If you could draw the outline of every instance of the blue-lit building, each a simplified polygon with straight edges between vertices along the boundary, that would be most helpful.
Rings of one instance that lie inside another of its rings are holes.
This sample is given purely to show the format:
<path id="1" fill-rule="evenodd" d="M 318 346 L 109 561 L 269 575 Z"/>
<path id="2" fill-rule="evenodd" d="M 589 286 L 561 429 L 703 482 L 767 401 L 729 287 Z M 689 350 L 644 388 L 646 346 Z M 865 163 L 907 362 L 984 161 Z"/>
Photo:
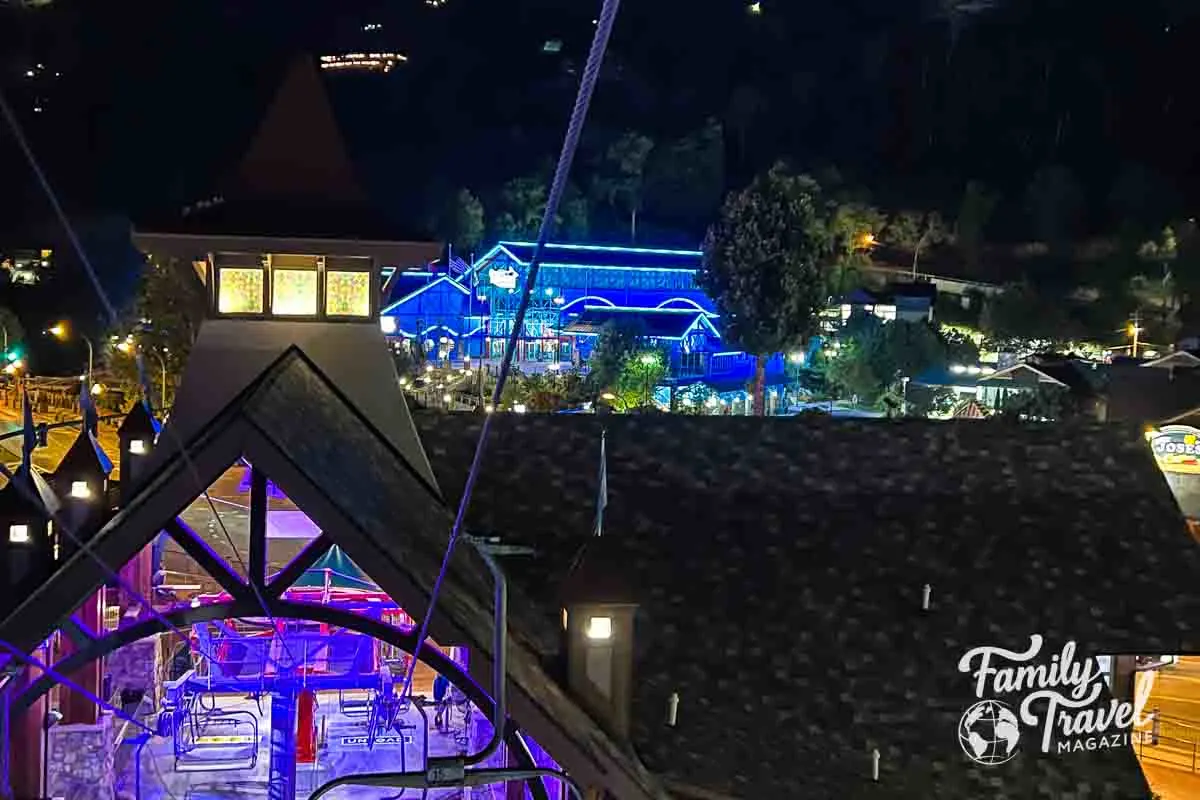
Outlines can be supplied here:
<path id="1" fill-rule="evenodd" d="M 670 354 L 669 382 L 677 387 L 703 381 L 719 391 L 740 391 L 753 375 L 754 358 L 722 343 L 720 318 L 712 301 L 694 281 L 702 260 L 700 251 L 555 244 L 546 246 L 516 355 L 516 363 L 525 372 L 535 372 L 553 365 L 585 368 L 595 340 L 607 322 L 629 320 Z M 511 330 L 535 245 L 525 242 L 500 242 L 471 265 L 453 259 L 449 265 L 417 271 L 397 271 L 387 280 L 381 324 L 388 336 L 417 341 L 426 353 L 445 353 L 450 360 L 474 359 L 499 361 Z M 768 363 L 768 383 L 784 382 L 784 359 L 777 356 Z"/>

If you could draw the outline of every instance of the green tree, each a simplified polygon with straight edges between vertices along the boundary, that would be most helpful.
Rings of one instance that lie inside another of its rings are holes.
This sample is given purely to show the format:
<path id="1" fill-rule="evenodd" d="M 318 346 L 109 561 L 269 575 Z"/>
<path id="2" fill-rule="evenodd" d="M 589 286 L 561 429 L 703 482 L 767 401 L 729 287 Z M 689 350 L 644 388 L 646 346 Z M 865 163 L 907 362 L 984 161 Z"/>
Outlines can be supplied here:
<path id="1" fill-rule="evenodd" d="M 569 184 L 557 216 L 559 229 L 563 238 L 569 241 L 585 241 L 589 237 L 591 206 L 589 199 L 573 184 Z"/>
<path id="2" fill-rule="evenodd" d="M 643 204 L 646 163 L 654 147 L 653 141 L 644 135 L 631 131 L 623 134 L 608 147 L 593 178 L 593 191 L 595 196 L 618 215 L 629 220 L 630 241 L 636 241 L 638 215 Z"/>
<path id="3" fill-rule="evenodd" d="M 453 224 L 449 239 L 453 244 L 454 248 L 462 253 L 471 253 L 483 239 L 485 231 L 485 211 L 482 202 L 468 188 L 462 188 L 455 195 L 453 205 Z"/>
<path id="4" fill-rule="evenodd" d="M 871 254 L 880 233 L 886 225 L 886 216 L 868 203 L 852 200 L 831 203 L 829 226 L 834 248 L 832 268 L 827 276 L 827 291 L 834 295 L 845 294 L 862 285 L 864 270 L 872 264 Z"/>
<path id="5" fill-rule="evenodd" d="M 1028 352 L 1038 349 L 1055 349 L 1079 336 L 1080 328 L 1067 312 L 1067 305 L 1063 299 L 1034 289 L 1028 282 L 1007 285 L 1002 293 L 987 298 L 981 313 L 980 326 L 989 341 L 989 346 L 1007 352 Z"/>
<path id="6" fill-rule="evenodd" d="M 148 381 L 157 391 L 165 368 L 169 395 L 178 383 L 205 315 L 207 300 L 203 284 L 190 263 L 179 259 L 164 258 L 146 261 L 133 307 L 109 334 L 109 344 L 103 356 L 112 375 L 126 390 L 127 395 L 135 394 L 139 381 L 136 365 L 136 353 L 141 350 Z M 159 401 L 168 404 L 170 397 Z"/>
<path id="7" fill-rule="evenodd" d="M 1069 246 L 1077 232 L 1083 216 L 1085 200 L 1082 190 L 1069 170 L 1061 165 L 1052 165 L 1039 170 L 1034 176 L 1026 190 L 1025 207 L 1035 238 L 1055 250 L 1061 250 Z"/>
<path id="8" fill-rule="evenodd" d="M 1039 385 L 1027 391 L 1015 393 L 1007 398 L 1000 413 L 1005 417 L 1025 421 L 1066 421 L 1080 417 L 1083 409 L 1076 396 L 1064 387 Z"/>
<path id="9" fill-rule="evenodd" d="M 6 307 L 0 307 L 0 335 L 4 336 L 1 343 L 6 345 L 6 352 L 18 352 L 24 354 L 25 333 L 22 325 L 15 312 Z"/>
<path id="10" fill-rule="evenodd" d="M 925 247 L 933 247 L 947 240 L 948 234 L 946 227 L 940 215 L 936 212 L 903 211 L 894 217 L 889 223 L 886 230 L 886 239 L 887 243 L 912 253 L 912 278 L 916 278 L 919 258 Z"/>
<path id="11" fill-rule="evenodd" d="M 966 186 L 954 226 L 953 239 L 970 267 L 978 266 L 988 227 L 999 201 L 999 196 L 992 192 L 980 182 L 970 181 Z"/>
<path id="12" fill-rule="evenodd" d="M 514 239 L 531 239 L 537 235 L 545 210 L 547 195 L 547 183 L 541 176 L 536 174 L 513 178 L 503 185 L 499 198 L 499 212 L 492 226 L 499 238 Z"/>
<path id="13" fill-rule="evenodd" d="M 902 395 L 903 378 L 912 379 L 930 368 L 947 362 L 948 345 L 931 326 L 923 322 L 896 321 L 885 323 L 872 315 L 861 314 L 852 318 L 843 330 L 843 335 L 835 354 L 827 361 L 826 374 L 828 382 L 840 395 L 856 397 L 859 403 L 867 407 L 878 406 L 890 397 L 894 399 Z"/>
<path id="14" fill-rule="evenodd" d="M 653 406 L 653 392 L 666 376 L 669 361 L 665 352 L 654 348 L 643 348 L 628 353 L 624 359 L 615 392 L 620 398 L 624 408 L 646 408 Z"/>
<path id="15" fill-rule="evenodd" d="M 645 202 L 647 215 L 658 221 L 685 228 L 711 220 L 720 205 L 725 186 L 723 130 L 718 120 L 710 119 L 701 127 L 682 138 L 654 148 L 647 159 L 645 185 Z"/>
<path id="16" fill-rule="evenodd" d="M 641 339 L 644 331 L 640 325 L 633 321 L 621 322 L 612 321 L 605 324 L 599 333 L 588 360 L 589 367 L 588 384 L 593 398 L 605 391 L 617 387 L 621 379 L 625 364 L 630 354 L 639 349 Z"/>
<path id="17" fill-rule="evenodd" d="M 802 348 L 808 337 L 817 332 L 819 315 L 828 299 L 824 269 L 832 250 L 830 232 L 821 204 L 820 188 L 811 177 L 792 175 L 779 163 L 744 190 L 729 195 L 705 240 L 703 265 L 696 280 L 713 298 L 721 313 L 726 341 L 757 356 L 753 396 L 754 414 L 764 414 L 765 374 L 767 360 L 772 354 Z"/>

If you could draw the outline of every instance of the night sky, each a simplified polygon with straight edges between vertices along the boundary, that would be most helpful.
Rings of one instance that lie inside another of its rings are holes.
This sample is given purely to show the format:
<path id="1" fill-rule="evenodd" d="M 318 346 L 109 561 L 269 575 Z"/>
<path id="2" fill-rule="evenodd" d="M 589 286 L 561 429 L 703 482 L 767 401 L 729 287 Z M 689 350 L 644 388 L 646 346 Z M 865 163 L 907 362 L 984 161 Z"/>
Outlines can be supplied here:
<path id="1" fill-rule="evenodd" d="M 833 166 L 884 206 L 938 208 L 951 218 L 967 180 L 981 180 L 1005 196 L 994 238 L 1022 239 L 1020 194 L 1038 168 L 1060 163 L 1072 171 L 1089 198 L 1081 235 L 1105 232 L 1113 223 L 1110 190 L 1119 175 L 1133 167 L 1148 177 L 1147 214 L 1189 216 L 1200 197 L 1196 179 L 1200 126 L 1190 66 L 1200 30 L 1200 4 L 1186 0 L 1093 3 L 1058 0 L 811 0 L 805 3 L 764 0 L 757 16 L 740 0 L 625 0 L 589 125 L 592 140 L 635 127 L 658 141 L 679 136 L 716 117 L 747 144 L 724 170 L 732 186 L 781 156 L 812 171 Z M 555 154 L 600 3 L 554 0 L 449 0 L 435 9 L 422 0 L 316 3 L 195 0 L 186 3 L 57 1 L 34 9 L 0 1 L 0 82 L 71 214 L 113 239 L 108 228 L 204 197 L 241 154 L 289 59 L 297 54 L 394 49 L 411 59 L 388 76 L 333 76 L 327 81 L 352 155 L 375 197 L 395 215 L 419 224 L 433 195 L 462 185 L 484 192 Z M 7 130 L 0 130 L 0 241 L 10 243 L 47 223 L 47 208 Z M 130 290 L 128 263 L 110 256 L 102 266 L 117 295 Z M 562 40 L 559 53 L 542 52 L 546 40 Z"/>

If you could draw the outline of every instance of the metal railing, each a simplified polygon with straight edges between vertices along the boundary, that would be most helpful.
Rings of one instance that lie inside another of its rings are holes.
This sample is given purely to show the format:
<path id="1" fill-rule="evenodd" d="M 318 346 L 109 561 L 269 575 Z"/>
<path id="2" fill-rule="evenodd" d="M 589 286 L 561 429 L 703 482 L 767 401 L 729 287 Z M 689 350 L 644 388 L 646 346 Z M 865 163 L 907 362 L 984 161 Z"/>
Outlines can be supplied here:
<path id="1" fill-rule="evenodd" d="M 1152 714 L 1150 721 L 1132 733 L 1132 743 L 1138 758 L 1165 764 L 1194 773 L 1200 771 L 1200 726 L 1193 721 L 1180 718 Z"/>

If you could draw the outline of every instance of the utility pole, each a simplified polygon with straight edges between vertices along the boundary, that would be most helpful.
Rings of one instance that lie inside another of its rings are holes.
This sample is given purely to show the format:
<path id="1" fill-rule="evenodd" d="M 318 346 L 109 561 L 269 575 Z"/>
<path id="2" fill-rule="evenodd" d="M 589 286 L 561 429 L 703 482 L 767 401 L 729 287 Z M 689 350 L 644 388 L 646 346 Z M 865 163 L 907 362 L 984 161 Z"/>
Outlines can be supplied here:
<path id="1" fill-rule="evenodd" d="M 1130 328 L 1130 332 L 1132 336 L 1132 343 L 1131 354 L 1134 359 L 1138 358 L 1139 337 L 1142 329 L 1140 325 L 1140 311 L 1135 310 Z"/>

